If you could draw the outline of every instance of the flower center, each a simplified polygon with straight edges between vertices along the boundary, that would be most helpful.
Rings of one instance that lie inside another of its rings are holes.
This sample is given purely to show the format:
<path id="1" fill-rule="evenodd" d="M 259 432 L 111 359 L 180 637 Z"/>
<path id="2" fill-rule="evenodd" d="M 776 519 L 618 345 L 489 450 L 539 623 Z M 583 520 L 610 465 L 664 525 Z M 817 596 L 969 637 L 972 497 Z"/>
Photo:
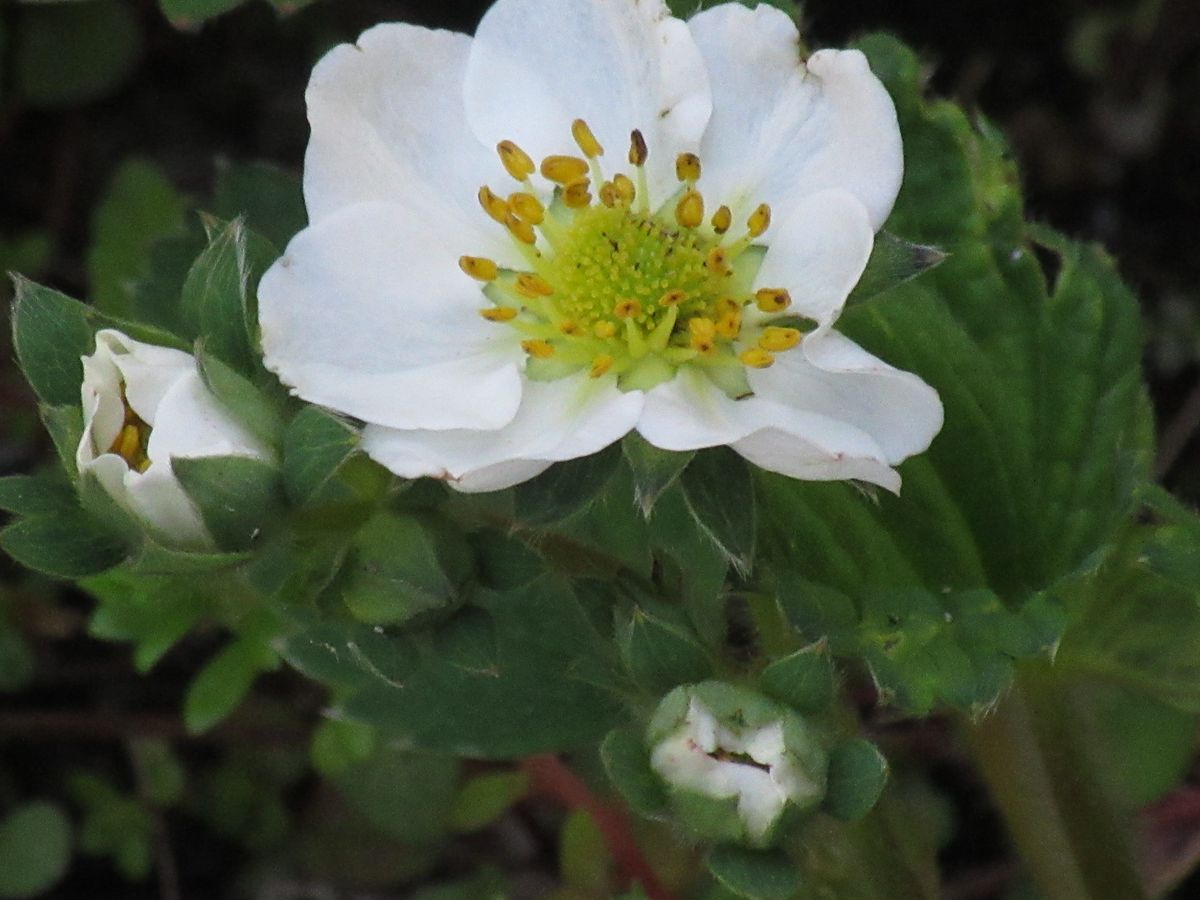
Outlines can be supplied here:
<path id="1" fill-rule="evenodd" d="M 150 467 L 151 463 L 147 455 L 148 442 L 152 427 L 142 419 L 131 407 L 125 395 L 124 385 L 122 386 L 121 395 L 124 408 L 124 423 L 107 452 L 116 454 L 122 458 L 131 469 L 140 473 L 145 471 Z"/>
<path id="2" fill-rule="evenodd" d="M 744 370 L 771 366 L 776 354 L 796 347 L 810 323 L 793 317 L 780 318 L 792 301 L 784 288 L 751 289 L 765 249 L 753 242 L 770 227 L 770 208 L 763 203 L 752 212 L 742 236 L 727 241 L 733 214 L 723 205 L 706 220 L 704 198 L 697 188 L 702 164 L 694 154 L 680 154 L 675 163 L 680 188 L 653 212 L 644 167 L 648 150 L 640 131 L 632 132 L 629 156 L 634 178 L 622 173 L 606 181 L 599 160 L 604 151 L 581 119 L 571 129 L 583 156 L 550 156 L 536 170 L 532 159 L 509 140 L 497 145 L 504 169 L 525 188 L 503 197 L 484 186 L 478 195 L 483 210 L 507 231 L 528 263 L 528 270 L 505 270 L 489 259 L 466 256 L 459 261 L 465 273 L 484 283 L 483 294 L 493 303 L 479 311 L 484 318 L 517 329 L 523 336 L 527 377 L 546 381 L 585 370 L 595 379 L 614 372 L 621 390 L 646 390 L 673 377 L 682 365 L 696 366 L 733 398 L 750 393 Z M 554 188 L 549 208 L 540 201 L 531 178 L 537 170 Z"/>

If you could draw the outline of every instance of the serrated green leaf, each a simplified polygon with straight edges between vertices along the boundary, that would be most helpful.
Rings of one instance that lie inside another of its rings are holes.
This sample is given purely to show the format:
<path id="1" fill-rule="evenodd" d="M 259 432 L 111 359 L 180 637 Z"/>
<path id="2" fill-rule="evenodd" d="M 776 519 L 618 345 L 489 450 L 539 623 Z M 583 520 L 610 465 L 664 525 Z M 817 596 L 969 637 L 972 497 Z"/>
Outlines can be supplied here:
<path id="1" fill-rule="evenodd" d="M 606 736 L 600 748 L 601 757 L 609 778 L 630 807 L 640 815 L 653 818 L 664 817 L 668 808 L 668 798 L 662 781 L 650 767 L 650 754 L 643 736 L 632 728 L 620 728 L 612 731 Z"/>
<path id="2" fill-rule="evenodd" d="M 620 447 L 614 444 L 592 455 L 557 463 L 535 478 L 517 485 L 514 492 L 514 509 L 517 520 L 529 526 L 539 526 L 559 521 L 574 513 L 594 499 L 612 477 L 620 462 Z"/>
<path id="3" fill-rule="evenodd" d="M 237 456 L 191 458 L 177 457 L 171 460 L 172 470 L 200 512 L 205 524 L 221 549 L 235 551 L 249 548 L 263 529 L 268 526 L 282 504 L 282 487 L 279 472 L 272 464 L 253 458 Z"/>
<path id="4" fill-rule="evenodd" d="M 529 790 L 529 777 L 524 771 L 507 771 L 479 775 L 466 781 L 459 789 L 450 808 L 449 827 L 456 832 L 470 832 L 486 827 L 500 817 L 508 809 L 523 798 Z"/>
<path id="5" fill-rule="evenodd" d="M 661 450 L 648 442 L 635 431 L 631 431 L 621 442 L 622 452 L 633 474 L 635 500 L 643 515 L 648 518 L 660 496 L 671 486 L 694 457 L 694 452 L 673 452 Z"/>
<path id="6" fill-rule="evenodd" d="M 460 762 L 452 757 L 412 752 L 382 743 L 370 759 L 347 768 L 336 780 L 339 793 L 377 827 L 397 840 L 418 844 L 435 842 L 447 834 L 451 804 L 459 781 Z"/>
<path id="7" fill-rule="evenodd" d="M 474 607 L 466 607 L 458 612 L 448 621 L 437 628 L 433 633 L 434 650 L 443 661 L 470 671 L 496 675 L 498 651 L 495 626 L 490 615 L 481 609 Z"/>
<path id="8" fill-rule="evenodd" d="M 0 823 L 0 898 L 34 898 L 51 889 L 65 874 L 71 862 L 72 831 L 69 819 L 59 807 L 47 802 L 39 801 L 24 805 L 10 812 Z"/>
<path id="9" fill-rule="evenodd" d="M 249 692 L 258 675 L 275 667 L 277 660 L 276 655 L 253 635 L 231 643 L 210 660 L 189 686 L 183 705 L 184 720 L 189 733 L 198 734 L 207 731 L 231 714 Z"/>
<path id="10" fill-rule="evenodd" d="M 688 507 L 703 531 L 735 567 L 744 572 L 750 572 L 754 561 L 756 514 L 754 487 L 748 466 L 744 459 L 728 448 L 713 448 L 698 453 L 682 474 L 680 482 Z"/>
<path id="11" fill-rule="evenodd" d="M 112 641 L 127 641 L 134 644 L 134 662 L 138 672 L 145 673 L 203 617 L 210 611 L 210 604 L 195 588 L 194 579 L 175 579 L 159 576 L 135 574 L 122 567 L 82 580 L 80 585 L 100 601 L 89 620 L 88 631 L 94 637 Z"/>
<path id="12" fill-rule="evenodd" d="M 855 821 L 866 815 L 875 805 L 887 780 L 889 768 L 886 760 L 875 745 L 864 739 L 854 739 L 837 746 L 830 753 L 827 781 L 827 792 L 822 808 L 834 817 L 847 821 Z"/>
<path id="13" fill-rule="evenodd" d="M 126 318 L 134 318 L 134 284 L 146 271 L 151 243 L 159 238 L 182 229 L 185 200 L 153 163 L 139 159 L 129 159 L 113 175 L 103 199 L 93 214 L 91 227 L 92 239 L 87 258 L 91 299 L 98 309 L 115 316 Z"/>
<path id="14" fill-rule="evenodd" d="M 803 887 L 803 881 L 797 864 L 780 851 L 753 850 L 731 845 L 720 845 L 713 849 L 707 859 L 708 868 L 718 881 L 738 896 L 750 900 L 793 900 Z"/>

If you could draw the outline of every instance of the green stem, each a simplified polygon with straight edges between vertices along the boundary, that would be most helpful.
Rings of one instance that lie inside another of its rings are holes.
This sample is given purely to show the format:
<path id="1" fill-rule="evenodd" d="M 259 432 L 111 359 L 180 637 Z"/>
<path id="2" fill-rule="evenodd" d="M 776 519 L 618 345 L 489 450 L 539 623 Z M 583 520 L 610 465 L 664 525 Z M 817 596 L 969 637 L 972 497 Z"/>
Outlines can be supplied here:
<path id="1" fill-rule="evenodd" d="M 992 794 L 1002 812 L 1013 842 L 1043 893 L 1053 900 L 1136 900 L 1147 896 L 1134 865 L 1128 821 L 1106 798 L 1088 753 L 1088 727 L 1070 701 L 1064 682 L 1045 662 L 1021 669 L 1010 692 L 992 713 L 968 727 L 970 742 Z"/>

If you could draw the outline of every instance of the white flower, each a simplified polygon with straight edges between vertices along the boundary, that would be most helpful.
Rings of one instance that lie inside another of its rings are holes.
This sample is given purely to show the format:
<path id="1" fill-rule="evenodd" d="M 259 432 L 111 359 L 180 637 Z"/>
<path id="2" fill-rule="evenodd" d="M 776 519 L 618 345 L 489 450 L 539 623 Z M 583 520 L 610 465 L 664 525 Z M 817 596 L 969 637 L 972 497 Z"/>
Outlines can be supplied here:
<path id="1" fill-rule="evenodd" d="M 81 392 L 85 429 L 75 457 L 80 476 L 93 475 L 117 502 L 141 521 L 158 540 L 171 547 L 209 548 L 213 543 L 197 510 L 172 471 L 171 458 L 233 455 L 267 459 L 270 451 L 226 412 L 202 381 L 194 356 L 177 350 L 139 342 L 114 329 L 97 332 L 95 353 L 82 359 L 84 374 Z"/>
<path id="2" fill-rule="evenodd" d="M 303 183 L 311 221 L 259 285 L 265 363 L 300 397 L 362 419 L 364 450 L 399 475 L 444 477 L 463 490 L 494 490 L 533 477 L 556 461 L 591 454 L 635 429 L 661 449 L 682 450 L 727 444 L 763 468 L 804 479 L 862 479 L 898 491 L 897 462 L 926 448 L 943 423 L 941 401 L 921 379 L 888 366 L 832 329 L 900 187 L 903 156 L 893 103 L 859 51 L 823 50 L 801 61 L 795 25 L 781 10 L 729 3 L 680 22 L 660 0 L 497 0 L 472 37 L 400 24 L 378 26 L 328 54 L 314 70 L 306 97 L 312 130 Z"/>

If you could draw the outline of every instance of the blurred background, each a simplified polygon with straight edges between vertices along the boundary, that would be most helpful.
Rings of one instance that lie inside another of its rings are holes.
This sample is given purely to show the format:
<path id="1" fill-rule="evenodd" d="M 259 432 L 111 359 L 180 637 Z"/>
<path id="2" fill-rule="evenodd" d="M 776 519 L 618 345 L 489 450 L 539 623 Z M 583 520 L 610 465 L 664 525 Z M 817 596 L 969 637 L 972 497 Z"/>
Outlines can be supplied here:
<path id="1" fill-rule="evenodd" d="M 142 677 L 126 648 L 89 636 L 87 597 L 24 573 L 0 557 L 0 818 L 29 801 L 46 798 L 72 821 L 79 853 L 49 896 L 65 898 L 402 897 L 468 876 L 449 897 L 486 897 L 493 875 L 517 886 L 518 896 L 606 897 L 606 873 L 594 870 L 594 836 L 553 803 L 534 794 L 482 828 L 447 819 L 456 774 L 379 764 L 368 796 L 351 796 L 317 774 L 324 764 L 309 742 L 324 699 L 318 689 L 284 672 L 267 678 L 235 719 L 199 739 L 187 736 L 177 715 L 183 690 L 220 636 L 191 636 Z M 282 204 L 279 219 L 297 219 L 296 184 L 307 136 L 302 95 L 311 66 L 325 50 L 384 20 L 472 31 L 486 3 L 473 0 L 326 0 L 289 4 L 259 0 L 76 0 L 72 2 L 0 1 L 0 269 L 16 271 L 71 294 L 120 308 L 133 281 L 148 283 L 190 247 L 196 208 L 236 215 L 240 185 L 267 180 Z M 1022 171 L 1030 217 L 1107 247 L 1142 300 L 1147 332 L 1146 373 L 1157 414 L 1160 476 L 1178 495 L 1195 504 L 1200 498 L 1200 9 L 1195 0 L 1009 0 L 1003 4 L 950 0 L 811 0 L 803 9 L 809 46 L 842 46 L 867 30 L 889 30 L 915 47 L 927 61 L 931 90 L 984 115 L 1007 135 Z M 890 751 L 921 770 L 910 787 L 942 839 L 948 898 L 1027 896 L 993 812 L 945 726 L 936 720 L 892 733 Z M 1164 885 L 1174 883 L 1181 898 L 1200 883 L 1184 881 L 1200 855 L 1200 770 L 1195 769 L 1195 721 L 1176 714 L 1137 716 L 1113 702 L 1117 776 L 1144 812 L 1152 845 L 1146 851 Z M 0 474 L 30 471 L 53 452 L 10 357 L 6 283 L 0 286 Z M 640 836 L 654 855 L 686 881 L 688 854 L 648 826 Z M 200 24 L 185 13 L 195 8 L 230 11 Z M 12 834 L 0 823 L 0 859 Z M 119 639 L 121 622 L 100 625 Z"/>

